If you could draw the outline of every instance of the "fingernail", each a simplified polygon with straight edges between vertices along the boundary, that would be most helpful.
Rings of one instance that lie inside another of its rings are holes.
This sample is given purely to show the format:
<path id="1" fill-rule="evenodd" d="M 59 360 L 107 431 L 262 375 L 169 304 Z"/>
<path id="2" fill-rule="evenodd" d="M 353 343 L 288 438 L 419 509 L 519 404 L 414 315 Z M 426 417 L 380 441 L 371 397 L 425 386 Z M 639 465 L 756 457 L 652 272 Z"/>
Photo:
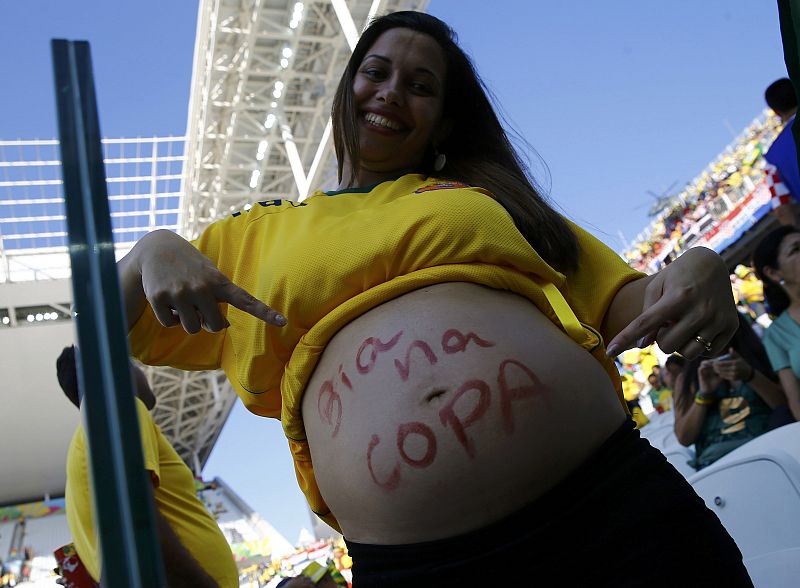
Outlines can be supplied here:
<path id="1" fill-rule="evenodd" d="M 616 344 L 611 344 L 607 349 L 605 354 L 609 357 L 616 357 L 619 353 L 621 347 L 620 345 L 615 343 Z"/>
<path id="2" fill-rule="evenodd" d="M 287 324 L 287 320 L 284 316 L 280 314 L 276 314 L 274 318 L 274 323 L 279 326 L 284 326 Z"/>
<path id="3" fill-rule="evenodd" d="M 652 335 L 646 335 L 638 340 L 637 345 L 639 348 L 643 348 L 647 347 L 653 343 L 653 339 Z"/>

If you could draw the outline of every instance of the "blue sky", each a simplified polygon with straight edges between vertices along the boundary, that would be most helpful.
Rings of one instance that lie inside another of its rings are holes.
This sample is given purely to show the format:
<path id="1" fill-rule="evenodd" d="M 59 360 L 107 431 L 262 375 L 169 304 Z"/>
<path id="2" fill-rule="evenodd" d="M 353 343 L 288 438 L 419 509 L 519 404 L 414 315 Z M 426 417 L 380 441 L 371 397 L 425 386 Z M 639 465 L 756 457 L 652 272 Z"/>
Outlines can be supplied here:
<path id="1" fill-rule="evenodd" d="M 660 193 L 677 181 L 679 187 L 701 171 L 763 108 L 763 88 L 785 74 L 775 2 L 744 0 L 676 0 L 658 3 L 633 0 L 557 2 L 454 0 L 431 0 L 428 10 L 452 25 L 502 105 L 506 116 L 542 158 L 533 157 L 533 172 L 564 212 L 617 249 L 621 246 L 619 232 L 632 239 L 647 223 L 648 190 Z M 102 129 L 107 137 L 184 134 L 186 124 L 197 6 L 196 2 L 143 0 L 123 2 L 40 0 L 0 1 L 0 67 L 4 89 L 0 96 L 0 139 L 54 138 L 56 130 L 48 40 L 55 37 L 90 40 L 92 46 Z M 296 486 L 288 451 L 278 423 L 250 415 L 237 404 L 203 473 L 222 477 L 293 542 L 308 523 L 304 500 Z"/>

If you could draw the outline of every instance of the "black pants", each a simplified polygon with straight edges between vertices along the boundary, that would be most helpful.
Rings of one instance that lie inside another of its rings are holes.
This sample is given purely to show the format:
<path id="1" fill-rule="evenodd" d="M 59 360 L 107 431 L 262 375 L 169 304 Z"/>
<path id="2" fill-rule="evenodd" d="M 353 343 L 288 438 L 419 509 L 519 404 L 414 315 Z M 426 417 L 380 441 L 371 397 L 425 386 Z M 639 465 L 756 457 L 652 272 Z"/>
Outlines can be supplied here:
<path id="1" fill-rule="evenodd" d="M 579 586 L 716 587 L 752 587 L 737 546 L 717 519 L 682 476 L 627 421 L 584 464 L 535 502 L 490 526 L 448 539 L 405 545 L 374 545 L 346 542 L 353 560 L 354 588 L 377 588 L 439 586 Z"/>

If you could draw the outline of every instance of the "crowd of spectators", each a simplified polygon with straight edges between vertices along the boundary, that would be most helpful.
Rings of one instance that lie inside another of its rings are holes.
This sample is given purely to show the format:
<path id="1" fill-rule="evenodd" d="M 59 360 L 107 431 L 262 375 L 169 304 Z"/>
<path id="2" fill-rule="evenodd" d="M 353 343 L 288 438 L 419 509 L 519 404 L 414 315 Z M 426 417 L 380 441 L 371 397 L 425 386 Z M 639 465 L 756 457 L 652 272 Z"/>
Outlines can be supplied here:
<path id="1" fill-rule="evenodd" d="M 679 355 L 666 356 L 655 344 L 643 349 L 631 349 L 616 360 L 623 383 L 623 393 L 633 418 L 639 428 L 645 427 L 656 414 L 678 410 L 675 419 L 675 431 L 681 444 L 694 448 L 696 458 L 689 463 L 694 470 L 703 468 L 752 438 L 775 428 L 794 422 L 787 396 L 776 374 L 777 369 L 769 364 L 762 340 L 775 317 L 765 296 L 763 283 L 751 266 L 738 265 L 731 275 L 732 292 L 740 314 L 740 328 L 726 353 L 715 358 L 702 357 L 689 363 Z M 689 427 L 686 423 L 692 416 L 696 417 Z"/>
<path id="2" fill-rule="evenodd" d="M 313 564 L 329 570 L 328 575 L 332 576 L 331 580 L 338 586 L 345 584 L 349 586 L 352 581 L 352 560 L 348 554 L 344 540 L 340 538 L 319 541 L 297 547 L 294 553 L 280 558 L 250 566 L 241 571 L 240 580 L 243 586 L 250 586 L 254 588 L 274 588 L 280 585 L 287 586 L 281 582 L 289 578 L 299 578 L 305 570 L 313 569 Z"/>
<path id="3" fill-rule="evenodd" d="M 756 119 L 701 173 L 693 180 L 662 209 L 658 212 L 648 228 L 636 238 L 623 254 L 633 268 L 650 273 L 657 270 L 697 242 L 703 234 L 712 229 L 739 202 L 765 181 L 765 170 L 767 163 L 763 156 L 782 129 L 784 124 L 779 116 L 769 109 Z"/>

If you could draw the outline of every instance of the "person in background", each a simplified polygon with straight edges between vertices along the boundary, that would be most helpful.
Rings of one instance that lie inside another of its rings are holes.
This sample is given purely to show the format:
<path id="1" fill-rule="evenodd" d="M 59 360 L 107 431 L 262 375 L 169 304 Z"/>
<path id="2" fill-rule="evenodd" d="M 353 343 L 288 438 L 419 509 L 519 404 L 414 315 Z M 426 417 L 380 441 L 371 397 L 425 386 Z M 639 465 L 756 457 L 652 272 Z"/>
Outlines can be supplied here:
<path id="1" fill-rule="evenodd" d="M 786 404 L 786 398 L 769 364 L 764 347 L 745 319 L 740 314 L 740 325 L 726 353 L 711 359 L 699 357 L 688 362 L 678 380 L 674 397 L 675 419 L 674 429 L 678 440 L 683 446 L 695 445 L 696 457 L 690 464 L 699 471 L 738 447 L 769 430 L 773 410 Z"/>
<path id="2" fill-rule="evenodd" d="M 668 411 L 672 409 L 672 390 L 663 384 L 659 378 L 659 374 L 654 371 L 648 377 L 649 386 L 648 393 L 655 410 L 660 414 Z"/>
<path id="3" fill-rule="evenodd" d="M 768 163 L 766 170 L 767 178 L 772 194 L 772 206 L 780 224 L 787 226 L 797 226 L 796 198 L 800 198 L 800 172 L 798 168 L 797 151 L 792 132 L 793 124 L 797 109 L 797 98 L 791 81 L 787 78 L 781 78 L 770 85 L 765 92 L 765 100 L 768 106 L 780 117 L 785 126 L 765 154 L 765 158 Z"/>
<path id="4" fill-rule="evenodd" d="M 735 299 L 741 311 L 747 312 L 754 319 L 756 319 L 765 313 L 764 300 L 763 284 L 756 276 L 752 268 L 742 265 L 738 265 L 735 269 L 733 275 L 737 278 L 735 283 L 734 294 Z"/>
<path id="5" fill-rule="evenodd" d="M 661 373 L 663 382 L 666 387 L 674 391 L 677 384 L 676 383 L 678 378 L 683 371 L 686 364 L 686 359 L 680 355 L 674 354 L 669 356 L 665 362 L 664 369 Z"/>
<path id="6" fill-rule="evenodd" d="M 333 564 L 323 566 L 316 562 L 312 562 L 297 576 L 284 579 L 275 588 L 347 588 L 348 584 Z"/>
<path id="7" fill-rule="evenodd" d="M 131 368 L 136 394 L 136 403 L 145 467 L 149 471 L 153 486 L 157 533 L 163 556 L 168 585 L 172 588 L 234 588 L 239 586 L 238 572 L 229 546 L 217 524 L 196 495 L 193 475 L 155 424 L 149 412 L 155 405 L 155 397 L 142 370 L 132 364 Z M 81 424 L 76 431 L 70 444 L 67 459 L 67 483 L 65 493 L 67 520 L 79 558 L 95 581 L 100 582 L 102 573 L 98 542 L 95 532 L 86 436 Z M 57 374 L 59 383 L 67 398 L 79 409 L 81 397 L 79 393 L 74 346 L 63 349 L 57 361 Z"/>
<path id="8" fill-rule="evenodd" d="M 640 403 L 640 399 L 644 388 L 643 379 L 638 362 L 640 358 L 639 350 L 632 350 L 627 352 L 618 358 L 621 382 L 623 398 L 636 428 L 640 429 L 649 423 L 649 421 Z"/>
<path id="9" fill-rule="evenodd" d="M 651 374 L 655 375 L 658 380 L 659 384 L 663 387 L 664 383 L 661 370 L 662 370 L 661 365 L 657 364 L 651 367 Z"/>
<path id="10" fill-rule="evenodd" d="M 765 236 L 755 249 L 753 263 L 757 274 L 764 284 L 764 295 L 770 312 L 775 318 L 764 334 L 763 341 L 773 370 L 777 373 L 786 395 L 793 420 L 800 420 L 800 229 L 790 226 L 784 226 L 776 229 Z"/>
<path id="11" fill-rule="evenodd" d="M 622 376 L 623 395 L 630 415 L 635 424 L 636 429 L 641 429 L 650 422 L 640 404 L 640 397 L 643 387 L 641 383 L 637 382 L 633 374 L 626 374 Z"/>
<path id="12" fill-rule="evenodd" d="M 28 582 L 32 571 L 33 559 L 33 551 L 31 547 L 25 547 L 23 550 L 23 561 L 21 566 L 20 581 L 23 582 Z"/>

